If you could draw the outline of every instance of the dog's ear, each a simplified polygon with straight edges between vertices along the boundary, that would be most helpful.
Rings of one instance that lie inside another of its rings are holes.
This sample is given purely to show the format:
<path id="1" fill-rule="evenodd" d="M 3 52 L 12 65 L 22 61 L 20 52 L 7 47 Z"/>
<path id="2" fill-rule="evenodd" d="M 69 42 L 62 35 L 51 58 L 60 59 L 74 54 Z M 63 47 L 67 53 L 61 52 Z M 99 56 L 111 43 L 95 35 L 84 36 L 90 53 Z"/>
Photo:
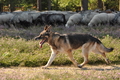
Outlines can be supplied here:
<path id="1" fill-rule="evenodd" d="M 47 24 L 44 28 L 44 30 L 47 30 L 48 26 Z"/>
<path id="2" fill-rule="evenodd" d="M 51 26 L 46 25 L 44 28 L 44 30 L 49 31 L 50 31 L 51 27 Z"/>
<path id="3" fill-rule="evenodd" d="M 52 25 L 48 26 L 47 30 L 49 30 L 53 27 L 50 26 Z"/>

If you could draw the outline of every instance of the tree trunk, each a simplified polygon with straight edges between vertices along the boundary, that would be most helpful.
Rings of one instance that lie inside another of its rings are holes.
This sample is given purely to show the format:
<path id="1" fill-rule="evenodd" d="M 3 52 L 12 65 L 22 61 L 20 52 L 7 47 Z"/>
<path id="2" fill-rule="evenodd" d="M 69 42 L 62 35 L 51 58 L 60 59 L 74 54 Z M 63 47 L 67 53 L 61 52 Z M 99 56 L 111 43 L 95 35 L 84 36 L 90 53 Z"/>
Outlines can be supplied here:
<path id="1" fill-rule="evenodd" d="M 51 10 L 51 0 L 48 0 L 48 10 Z"/>
<path id="2" fill-rule="evenodd" d="M 37 0 L 37 9 L 38 11 L 42 11 L 41 0 Z"/>
<path id="3" fill-rule="evenodd" d="M 82 10 L 88 10 L 88 0 L 81 0 L 82 8 Z"/>
<path id="4" fill-rule="evenodd" d="M 119 12 L 120 10 L 120 0 L 119 1 Z"/>
<path id="5" fill-rule="evenodd" d="M 98 0 L 98 9 L 104 10 L 103 9 L 103 4 L 102 0 Z"/>
<path id="6" fill-rule="evenodd" d="M 15 11 L 15 4 L 13 0 L 10 0 L 10 6 L 9 4 L 10 9 L 10 13 L 11 12 Z"/>
<path id="7" fill-rule="evenodd" d="M 3 3 L 0 3 L 0 12 L 3 12 Z"/>

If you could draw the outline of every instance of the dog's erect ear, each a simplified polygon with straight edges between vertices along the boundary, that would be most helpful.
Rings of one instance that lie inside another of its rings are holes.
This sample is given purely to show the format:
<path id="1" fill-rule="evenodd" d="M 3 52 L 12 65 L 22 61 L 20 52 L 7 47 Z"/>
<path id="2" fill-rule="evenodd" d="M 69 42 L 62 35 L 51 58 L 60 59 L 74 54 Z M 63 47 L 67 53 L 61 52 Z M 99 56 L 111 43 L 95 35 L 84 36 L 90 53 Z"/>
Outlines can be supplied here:
<path id="1" fill-rule="evenodd" d="M 45 31 L 48 27 L 48 26 L 47 24 L 44 28 Z"/>
<path id="2" fill-rule="evenodd" d="M 51 26 L 46 25 L 44 28 L 44 30 L 49 31 L 50 31 L 51 27 Z"/>

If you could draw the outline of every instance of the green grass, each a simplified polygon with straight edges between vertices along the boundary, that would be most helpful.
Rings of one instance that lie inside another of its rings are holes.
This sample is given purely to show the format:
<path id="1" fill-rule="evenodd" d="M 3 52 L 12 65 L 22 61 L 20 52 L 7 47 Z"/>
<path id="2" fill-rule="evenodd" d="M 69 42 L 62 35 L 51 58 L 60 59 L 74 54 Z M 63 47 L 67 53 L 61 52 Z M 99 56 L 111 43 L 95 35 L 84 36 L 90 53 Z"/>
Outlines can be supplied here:
<path id="1" fill-rule="evenodd" d="M 44 44 L 42 48 L 39 48 L 39 41 L 34 41 L 33 38 L 38 35 L 43 29 L 43 27 L 31 27 L 27 29 L 8 29 L 0 30 L 0 77 L 1 80 L 120 80 L 120 33 L 120 27 L 116 26 L 110 26 L 112 27 L 107 26 L 103 26 L 99 27 L 89 28 L 85 26 L 80 26 L 76 27 L 73 27 L 68 29 L 63 27 L 55 27 L 51 30 L 61 33 L 87 33 L 95 36 L 99 38 L 103 43 L 106 47 L 112 47 L 114 48 L 113 52 L 107 53 L 106 52 L 107 57 L 111 60 L 111 65 L 106 66 L 105 64 L 106 64 L 102 56 L 98 54 L 90 53 L 89 60 L 89 65 L 87 65 L 80 69 L 75 67 L 70 67 L 71 65 L 73 66 L 72 62 L 69 60 L 66 54 L 59 54 L 52 64 L 53 65 L 50 65 L 55 67 L 50 67 L 50 69 L 41 69 L 40 66 L 44 66 L 47 62 L 49 58 L 51 53 L 50 48 L 47 44 Z M 77 50 L 73 52 L 73 54 L 78 63 L 82 63 L 83 62 L 83 58 L 81 52 L 81 50 Z M 5 67 L 11 67 L 9 68 L 3 68 Z"/>
<path id="2" fill-rule="evenodd" d="M 39 44 L 38 46 L 39 41 L 30 40 L 26 40 L 22 38 L 18 39 L 13 38 L 9 37 L 1 37 L 0 40 L 0 66 L 8 67 L 11 66 L 27 66 L 32 67 L 41 66 L 46 64 L 49 58 L 51 53 L 50 48 L 47 44 L 44 44 L 43 48 L 39 48 Z M 109 47 L 113 47 L 115 48 L 113 52 L 109 53 L 106 53 L 108 58 L 112 61 L 112 64 L 119 64 L 120 62 L 120 39 L 115 38 L 111 38 L 113 37 L 106 35 L 108 36 L 106 36 L 102 39 L 101 40 L 105 46 Z M 52 65 L 71 65 L 72 63 L 68 58 L 66 54 L 59 54 L 55 60 Z M 89 57 L 89 64 L 105 64 L 105 62 L 102 57 L 98 54 L 91 53 Z M 83 59 L 82 55 L 81 54 L 81 50 L 77 50 L 73 52 L 73 54 L 76 60 L 80 63 L 82 63 Z"/>
<path id="3" fill-rule="evenodd" d="M 43 48 L 39 48 L 39 41 L 34 41 L 33 38 L 38 35 L 39 35 L 39 31 L 40 33 L 43 29 L 43 27 L 31 27 L 27 29 L 21 29 L 23 28 L 17 29 L 12 29 L 14 28 L 0 30 L 0 66 L 8 67 L 11 66 L 27 66 L 32 67 L 41 66 L 46 64 L 49 58 L 51 53 L 50 48 L 46 43 L 45 45 L 44 43 Z M 107 57 L 112 61 L 112 64 L 119 64 L 120 62 L 120 41 L 119 36 L 120 38 L 120 31 L 119 33 L 120 27 L 118 26 L 106 26 L 96 27 L 90 28 L 86 26 L 78 26 L 69 28 L 60 27 L 56 27 L 52 28 L 52 31 L 56 31 L 60 33 L 87 33 L 95 36 L 99 38 L 103 43 L 106 47 L 111 47 L 115 48 L 113 52 L 109 53 L 107 53 Z M 72 63 L 68 58 L 66 54 L 59 54 L 55 60 L 52 64 L 53 65 L 71 65 Z M 105 62 L 101 56 L 97 54 L 91 53 L 89 57 L 89 64 L 105 64 Z M 81 50 L 77 50 L 73 52 L 75 59 L 80 63 L 82 63 L 83 62 L 83 58 L 81 54 Z"/>

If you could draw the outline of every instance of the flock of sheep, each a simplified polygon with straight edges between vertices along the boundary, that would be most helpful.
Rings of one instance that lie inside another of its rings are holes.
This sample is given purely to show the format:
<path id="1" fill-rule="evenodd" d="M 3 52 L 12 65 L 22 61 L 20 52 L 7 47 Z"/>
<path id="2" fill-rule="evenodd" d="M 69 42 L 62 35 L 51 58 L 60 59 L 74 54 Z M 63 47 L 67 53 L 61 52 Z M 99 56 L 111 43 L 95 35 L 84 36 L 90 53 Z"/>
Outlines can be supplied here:
<path id="1" fill-rule="evenodd" d="M 45 24 L 50 25 L 65 25 L 67 20 L 68 20 L 70 16 L 76 13 L 77 12 L 62 11 L 45 11 L 41 12 L 37 11 L 17 11 L 15 12 L 1 12 L 0 15 L 0 25 L 8 26 L 9 27 L 13 26 L 16 27 L 22 27 L 26 28 L 30 26 L 35 25 L 35 26 L 38 25 L 47 25 Z"/>
<path id="2" fill-rule="evenodd" d="M 113 12 L 108 12 L 110 13 L 99 11 L 100 10 L 96 10 L 92 11 L 90 10 L 88 11 L 83 11 L 79 13 L 77 13 L 71 16 L 70 17 L 65 26 L 69 28 L 69 27 L 80 24 L 89 26 L 90 27 L 95 26 L 108 24 L 111 25 L 117 25 L 115 24 L 120 25 L 120 12 L 119 11 Z"/>
<path id="3" fill-rule="evenodd" d="M 120 13 L 119 11 L 113 12 L 108 13 L 100 11 L 101 10 L 89 10 L 85 11 L 78 12 L 64 11 L 45 11 L 41 12 L 35 11 L 26 11 L 10 12 L 0 12 L 0 25 L 2 25 L 6 26 L 11 27 L 11 25 L 15 27 L 17 27 L 21 26 L 25 28 L 26 28 L 33 25 L 47 25 L 45 24 L 50 25 L 64 25 L 64 26 L 69 28 L 69 27 L 77 25 L 86 25 L 91 27 L 92 26 L 103 25 L 108 24 L 113 25 L 117 24 L 120 25 Z"/>

